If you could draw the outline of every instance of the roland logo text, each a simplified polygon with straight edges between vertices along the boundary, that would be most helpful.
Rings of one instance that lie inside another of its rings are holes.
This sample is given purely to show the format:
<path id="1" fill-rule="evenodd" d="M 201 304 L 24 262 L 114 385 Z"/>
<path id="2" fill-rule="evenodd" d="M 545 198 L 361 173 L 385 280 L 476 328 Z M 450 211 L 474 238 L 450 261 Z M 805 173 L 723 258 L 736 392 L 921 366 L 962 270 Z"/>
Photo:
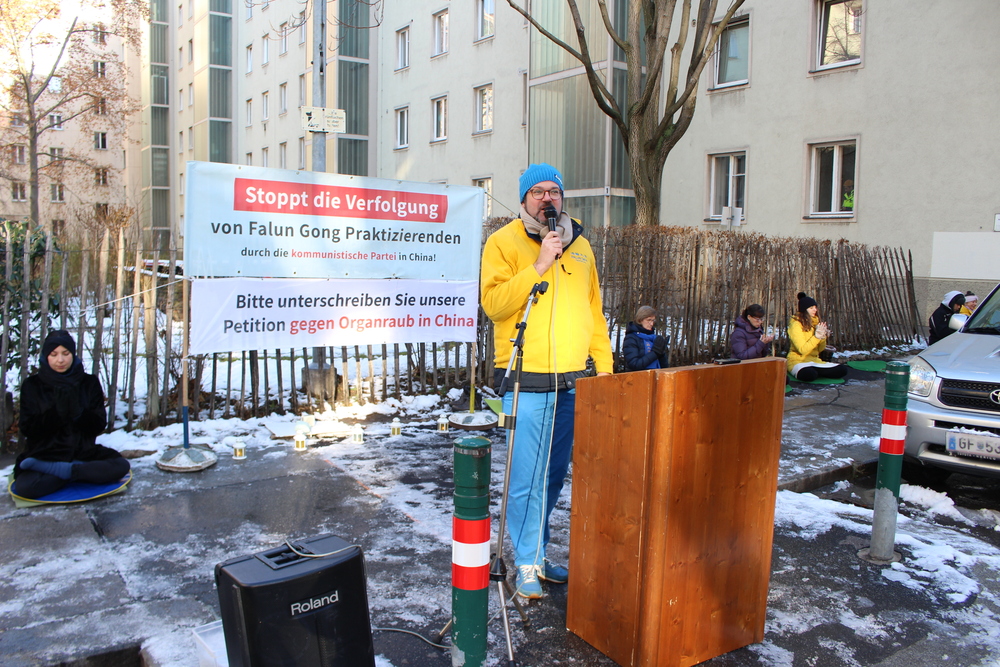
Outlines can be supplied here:
<path id="1" fill-rule="evenodd" d="M 293 616 L 316 610 L 335 603 L 339 602 L 339 591 L 336 590 L 304 601 L 296 602 L 291 604 L 291 615 Z"/>

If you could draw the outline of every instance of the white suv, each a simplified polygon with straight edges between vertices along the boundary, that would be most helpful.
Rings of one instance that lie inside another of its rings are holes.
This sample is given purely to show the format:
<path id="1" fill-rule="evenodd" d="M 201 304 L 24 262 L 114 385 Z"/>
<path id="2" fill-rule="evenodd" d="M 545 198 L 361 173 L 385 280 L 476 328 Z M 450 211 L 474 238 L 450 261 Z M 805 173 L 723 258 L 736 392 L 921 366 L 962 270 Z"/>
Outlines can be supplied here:
<path id="1" fill-rule="evenodd" d="M 930 346 L 907 362 L 911 365 L 907 406 L 906 458 L 950 471 L 1000 478 L 1000 286 L 999 284 L 968 318 L 963 315 L 953 315 L 949 324 L 955 332 Z"/>

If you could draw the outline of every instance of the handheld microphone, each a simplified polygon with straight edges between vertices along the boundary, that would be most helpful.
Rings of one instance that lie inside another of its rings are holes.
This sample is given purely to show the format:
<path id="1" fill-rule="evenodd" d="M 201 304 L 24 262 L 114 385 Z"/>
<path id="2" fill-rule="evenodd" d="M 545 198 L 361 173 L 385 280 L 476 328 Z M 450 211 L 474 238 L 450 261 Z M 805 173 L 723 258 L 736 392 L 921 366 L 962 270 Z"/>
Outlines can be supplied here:
<path id="1" fill-rule="evenodd" d="M 550 204 L 542 210 L 550 230 L 551 231 L 557 231 L 557 224 L 559 215 L 551 204 Z"/>

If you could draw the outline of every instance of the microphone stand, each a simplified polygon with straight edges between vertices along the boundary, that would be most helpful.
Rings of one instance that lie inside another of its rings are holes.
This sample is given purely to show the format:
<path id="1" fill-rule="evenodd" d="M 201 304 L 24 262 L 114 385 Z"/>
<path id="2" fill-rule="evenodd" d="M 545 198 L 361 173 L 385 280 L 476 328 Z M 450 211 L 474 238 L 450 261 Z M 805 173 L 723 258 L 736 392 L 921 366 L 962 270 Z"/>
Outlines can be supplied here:
<path id="1" fill-rule="evenodd" d="M 521 321 L 516 325 L 517 335 L 511 341 L 513 345 L 511 357 L 505 374 L 498 391 L 499 396 L 504 397 L 513 370 L 514 383 L 511 413 L 499 415 L 499 425 L 507 431 L 507 450 L 506 463 L 502 488 L 500 513 L 496 543 L 491 555 L 490 580 L 497 582 L 497 587 L 507 646 L 509 665 L 515 665 L 505 593 L 509 594 L 526 626 L 530 623 L 520 604 L 506 579 L 507 570 L 503 557 L 503 545 L 513 449 L 523 360 L 524 335 L 532 306 L 538 301 L 538 295 L 544 294 L 548 288 L 548 283 L 543 281 L 534 285 L 527 300 Z"/>

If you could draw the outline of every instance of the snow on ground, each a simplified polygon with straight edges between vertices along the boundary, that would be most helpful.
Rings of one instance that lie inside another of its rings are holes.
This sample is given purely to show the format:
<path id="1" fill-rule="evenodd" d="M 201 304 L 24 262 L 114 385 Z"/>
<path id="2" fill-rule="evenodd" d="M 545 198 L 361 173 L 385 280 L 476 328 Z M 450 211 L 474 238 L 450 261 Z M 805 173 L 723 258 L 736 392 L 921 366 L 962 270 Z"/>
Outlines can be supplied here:
<path id="1" fill-rule="evenodd" d="M 402 590 L 386 571 L 396 567 L 437 568 L 439 562 L 413 564 L 413 554 L 434 556 L 437 560 L 451 549 L 451 490 L 434 481 L 449 477 L 450 456 L 442 456 L 440 444 L 429 446 L 438 416 L 451 408 L 438 396 L 407 397 L 376 404 L 336 408 L 316 417 L 321 420 L 363 420 L 376 414 L 382 417 L 368 422 L 365 444 L 352 443 L 349 438 L 312 448 L 305 456 L 319 456 L 364 487 L 372 496 L 409 519 L 412 530 L 375 533 L 365 555 L 375 567 L 369 581 L 373 620 L 377 626 L 392 620 L 423 626 L 450 606 L 450 590 Z M 1000 570 L 1000 550 L 961 528 L 969 523 L 945 495 L 905 484 L 900 492 L 910 511 L 898 520 L 897 548 L 908 552 L 904 561 L 880 570 L 884 580 L 905 586 L 919 596 L 963 606 L 952 614 L 954 622 L 983 629 L 968 641 L 985 643 L 1000 637 L 997 596 L 977 583 L 975 572 Z M 891 621 L 878 621 L 834 602 L 820 607 L 798 598 L 798 589 L 785 588 L 781 578 L 800 567 L 791 554 L 776 559 L 764 642 L 750 648 L 764 665 L 785 666 L 795 665 L 795 654 L 781 646 L 781 639 L 834 620 L 873 642 L 892 634 Z M 784 490 L 777 495 L 775 532 L 811 542 L 837 530 L 860 539 L 870 536 L 871 510 Z M 269 449 L 269 456 L 292 455 L 274 450 L 270 429 L 300 419 L 288 414 L 257 419 L 219 419 L 190 423 L 192 442 L 207 442 L 220 454 L 230 454 L 229 444 L 236 436 L 244 440 L 249 454 Z M 173 584 L 135 566 L 152 551 L 174 562 L 206 560 L 205 549 L 184 541 L 163 547 L 138 539 L 109 556 L 130 587 L 155 595 Z M 858 435 L 849 425 L 803 425 L 799 433 L 793 419 L 789 442 L 799 456 L 829 456 L 830 443 L 870 444 L 876 450 L 879 439 Z M 151 632 L 144 648 L 164 667 L 190 666 L 190 628 L 198 623 L 149 619 L 148 624 L 167 623 Z M 119 450 L 159 451 L 182 442 L 183 426 L 175 424 L 148 431 L 118 431 L 100 436 L 100 443 Z M 107 550 L 83 546 L 75 550 L 73 560 L 51 564 L 95 573 L 109 569 Z M 567 560 L 569 487 L 554 514 L 552 559 Z M 818 596 L 835 601 L 852 582 L 809 582 L 811 601 Z M 27 592 L 45 587 L 49 574 L 41 568 L 19 571 L 18 585 Z M 493 436 L 494 501 L 507 452 L 501 437 Z M 252 525 L 241 542 L 265 544 L 281 541 L 284 536 L 256 534 Z M 852 664 L 846 648 L 833 642 L 826 648 L 844 664 Z M 401 436 L 390 436 L 386 417 L 398 416 L 404 424 Z M 135 468 L 155 465 L 156 455 L 134 459 Z M 220 549 L 208 559 L 222 560 L 228 555 Z M 394 667 L 380 655 L 378 667 Z M 977 598 L 990 604 L 970 605 Z M 0 613 L 22 613 L 4 607 Z M 456 438 L 474 434 L 455 432 Z"/>

